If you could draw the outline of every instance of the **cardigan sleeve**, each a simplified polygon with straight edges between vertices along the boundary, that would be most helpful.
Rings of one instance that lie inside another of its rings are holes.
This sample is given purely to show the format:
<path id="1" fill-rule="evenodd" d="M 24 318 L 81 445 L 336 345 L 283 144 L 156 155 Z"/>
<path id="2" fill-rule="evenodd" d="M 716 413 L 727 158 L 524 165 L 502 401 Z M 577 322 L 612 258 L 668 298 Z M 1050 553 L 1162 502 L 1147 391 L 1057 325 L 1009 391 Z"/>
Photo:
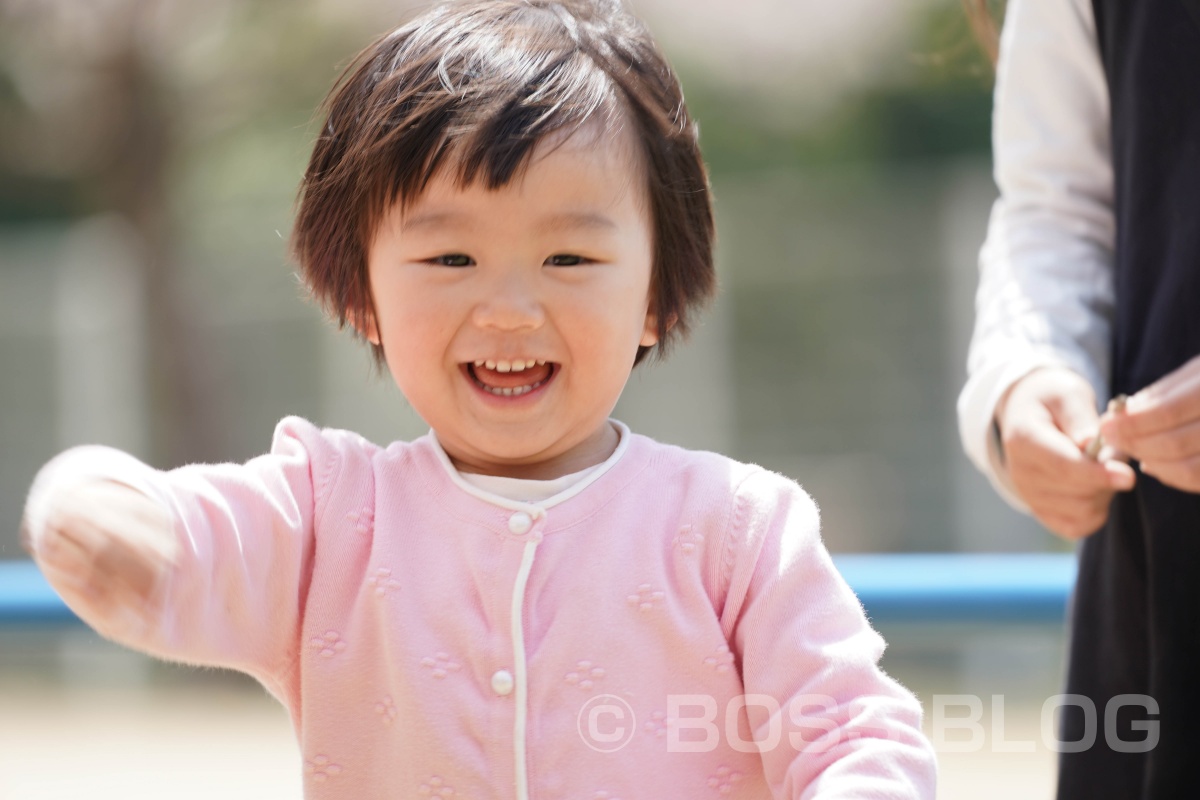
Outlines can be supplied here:
<path id="1" fill-rule="evenodd" d="M 1111 322 L 1114 300 L 1113 255 L 1115 233 L 1108 91 L 1097 43 L 1092 4 L 1089 0 L 1012 0 L 1007 4 L 996 77 L 992 134 L 995 175 L 999 193 L 980 255 L 975 327 L 968 354 L 968 379 L 957 402 L 960 435 L 967 455 L 1011 505 L 1024 509 L 1003 466 L 993 422 L 996 405 L 1009 387 L 1032 370 L 1046 366 L 1071 368 L 1091 383 L 1100 404 L 1107 398 Z"/>
<path id="2" fill-rule="evenodd" d="M 882 798 L 912 800 L 935 797 L 936 769 L 933 748 L 921 731 L 921 707 L 916 698 L 878 668 L 884 640 L 869 626 L 858 599 L 836 570 L 820 539 L 818 510 L 812 500 L 791 480 L 760 470 L 740 485 L 726 547 L 735 553 L 723 619 L 742 672 L 749 732 L 761 751 L 765 774 L 776 798 Z"/>
<path id="3" fill-rule="evenodd" d="M 279 694 L 281 678 L 295 665 L 298 635 L 314 553 L 314 529 L 326 492 L 334 480 L 340 458 L 331 435 L 298 418 L 286 418 L 277 425 L 270 452 L 243 464 L 193 465 L 161 472 L 118 450 L 92 446 L 68 450 L 47 464 L 36 478 L 27 503 L 26 524 L 34 557 L 57 491 L 83 481 L 101 479 L 126 484 L 160 503 L 172 517 L 180 555 L 149 608 L 127 609 L 92 606 L 77 593 L 71 593 L 72 609 L 100 633 L 130 646 L 164 658 L 198 664 L 228 667 L 249 672 Z"/>

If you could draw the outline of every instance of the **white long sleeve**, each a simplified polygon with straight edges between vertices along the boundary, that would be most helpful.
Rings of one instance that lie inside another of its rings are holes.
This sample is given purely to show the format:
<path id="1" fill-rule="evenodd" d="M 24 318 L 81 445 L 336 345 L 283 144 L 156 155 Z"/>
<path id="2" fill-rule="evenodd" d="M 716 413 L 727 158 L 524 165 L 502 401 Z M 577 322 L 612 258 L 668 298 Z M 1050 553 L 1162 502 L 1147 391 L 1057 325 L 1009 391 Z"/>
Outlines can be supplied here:
<path id="1" fill-rule="evenodd" d="M 1024 509 L 1003 467 L 992 421 L 998 401 L 1015 381 L 1039 366 L 1063 366 L 1078 372 L 1093 385 L 1099 403 L 1107 398 L 1113 304 L 1113 253 L 1115 233 L 1108 91 L 1098 49 L 1093 11 L 1089 0 L 1010 0 L 1002 33 L 994 99 L 993 138 L 995 178 L 1000 194 L 991 214 L 987 238 L 980 254 L 975 328 L 968 355 L 968 380 L 958 400 L 959 431 L 967 454 L 1012 505 Z"/>

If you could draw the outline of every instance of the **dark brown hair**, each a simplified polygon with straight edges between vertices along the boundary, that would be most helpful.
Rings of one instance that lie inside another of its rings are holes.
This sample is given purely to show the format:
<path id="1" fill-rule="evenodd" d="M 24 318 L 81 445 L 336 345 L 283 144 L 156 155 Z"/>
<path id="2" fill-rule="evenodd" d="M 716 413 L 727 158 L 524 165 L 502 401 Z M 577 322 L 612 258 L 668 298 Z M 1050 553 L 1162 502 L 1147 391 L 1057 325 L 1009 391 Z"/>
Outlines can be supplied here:
<path id="1" fill-rule="evenodd" d="M 629 126 L 637 142 L 654 238 L 651 298 L 658 321 L 659 350 L 688 330 L 691 314 L 714 294 L 713 220 L 707 174 L 698 148 L 697 127 L 687 114 L 679 81 L 642 24 L 612 0 L 476 0 L 439 6 L 374 42 L 354 59 L 325 101 L 326 118 L 302 182 L 291 246 L 310 291 L 340 325 L 370 318 L 373 312 L 365 257 L 377 227 L 389 207 L 415 201 L 438 170 L 452 169 L 463 187 L 478 182 L 490 189 L 503 187 L 521 172 L 539 141 L 552 134 L 571 132 L 594 120 L 610 127 Z M 650 349 L 642 347 L 636 356 L 639 363 Z"/>

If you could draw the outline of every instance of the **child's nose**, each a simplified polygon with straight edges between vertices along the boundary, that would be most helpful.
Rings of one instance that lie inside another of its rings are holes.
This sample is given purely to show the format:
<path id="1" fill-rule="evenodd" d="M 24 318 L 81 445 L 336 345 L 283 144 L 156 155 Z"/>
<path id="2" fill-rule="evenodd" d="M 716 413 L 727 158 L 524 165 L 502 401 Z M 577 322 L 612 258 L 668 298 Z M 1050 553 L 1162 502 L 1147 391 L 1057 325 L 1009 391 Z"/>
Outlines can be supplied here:
<path id="1" fill-rule="evenodd" d="M 475 324 L 481 327 L 510 331 L 525 329 L 535 329 L 541 326 L 545 319 L 545 312 L 540 298 L 528 279 L 518 275 L 495 280 L 475 307 L 473 317 Z"/>

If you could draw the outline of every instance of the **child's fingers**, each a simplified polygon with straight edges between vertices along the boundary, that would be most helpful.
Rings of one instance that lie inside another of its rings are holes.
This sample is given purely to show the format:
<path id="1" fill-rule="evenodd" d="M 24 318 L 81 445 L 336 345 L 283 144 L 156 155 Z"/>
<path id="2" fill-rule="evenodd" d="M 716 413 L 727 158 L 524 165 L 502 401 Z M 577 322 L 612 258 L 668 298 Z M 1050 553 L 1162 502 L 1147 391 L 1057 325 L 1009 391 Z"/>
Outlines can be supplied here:
<path id="1" fill-rule="evenodd" d="M 91 621 L 111 634 L 138 624 L 152 615 L 159 584 L 157 568 L 152 562 L 134 555 L 129 548 L 107 547 L 98 552 L 81 545 L 77 538 L 55 537 L 51 558 L 39 563 L 47 579 L 71 606 L 88 616 Z"/>
<path id="2" fill-rule="evenodd" d="M 123 603 L 130 603 L 128 592 L 116 577 L 97 564 L 96 554 L 97 546 L 103 535 L 90 524 L 75 522 L 75 524 L 56 524 L 48 528 L 40 540 L 36 555 L 39 565 L 50 584 L 75 608 L 83 607 L 103 617 L 111 614 L 113 609 Z"/>
<path id="3" fill-rule="evenodd" d="M 170 516 L 160 505 L 136 490 L 121 484 L 100 481 L 75 487 L 58 499 L 56 510 L 47 521 L 46 529 L 34 544 L 35 556 L 57 589 L 76 593 L 94 605 L 109 607 L 114 605 L 139 606 L 152 598 L 163 575 L 177 559 L 178 549 Z"/>
<path id="4" fill-rule="evenodd" d="M 68 586 L 80 593 L 90 593 L 89 586 L 93 583 L 92 574 L 93 570 L 91 548 L 86 545 L 87 536 L 80 538 L 78 529 L 58 523 L 48 527 L 38 541 L 34 554 L 39 566 L 57 588 Z"/>

